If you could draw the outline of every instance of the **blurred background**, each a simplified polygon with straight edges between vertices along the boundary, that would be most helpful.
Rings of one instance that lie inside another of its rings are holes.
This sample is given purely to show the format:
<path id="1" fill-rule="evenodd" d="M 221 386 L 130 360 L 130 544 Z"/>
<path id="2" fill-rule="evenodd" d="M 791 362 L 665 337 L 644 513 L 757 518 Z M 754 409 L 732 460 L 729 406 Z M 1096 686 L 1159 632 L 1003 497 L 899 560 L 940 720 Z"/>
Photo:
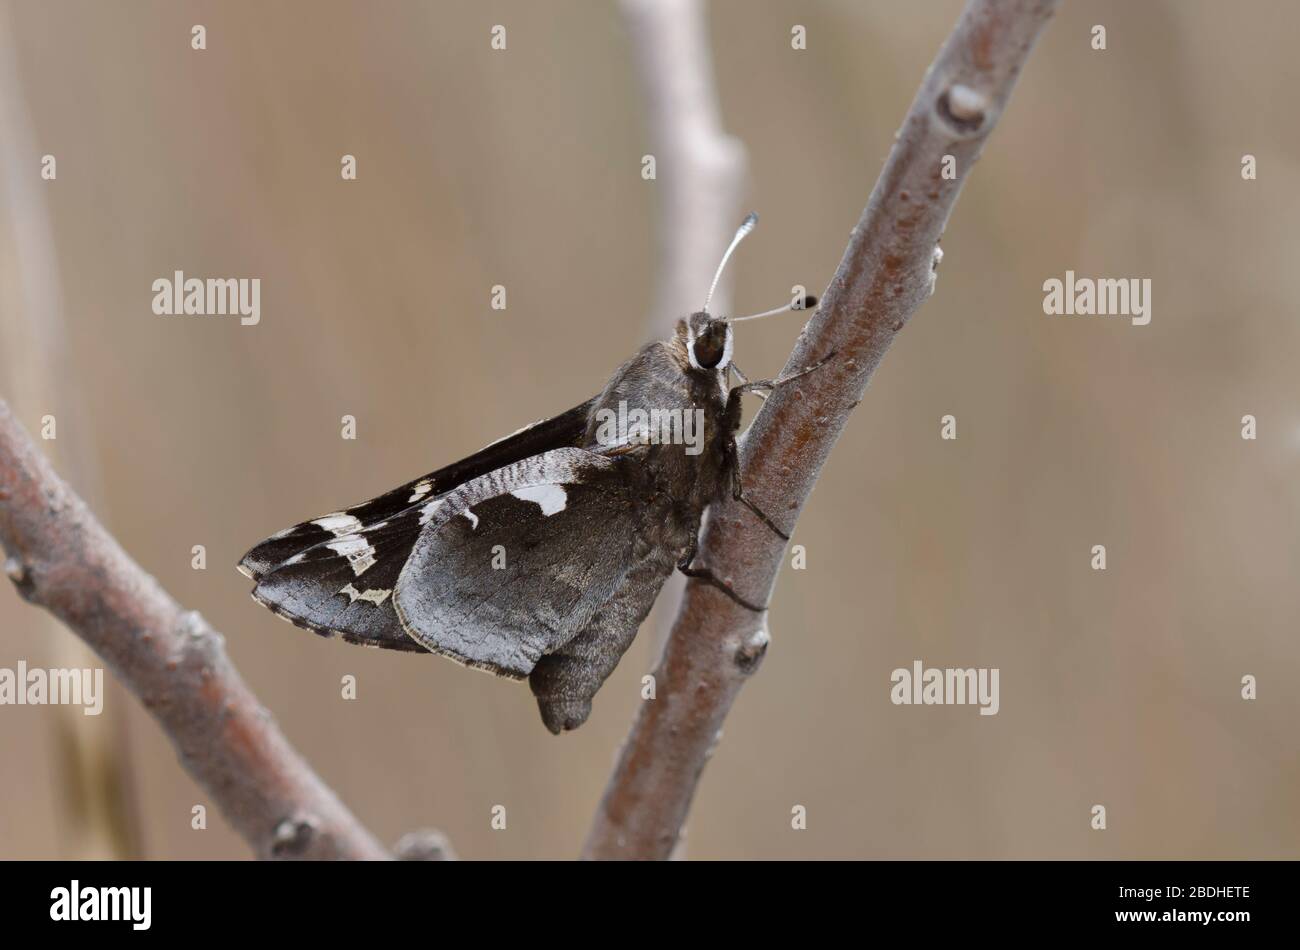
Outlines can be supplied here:
<path id="1" fill-rule="evenodd" d="M 1296 399 L 1298 158 L 1294 3 L 1068 2 L 1035 53 L 948 226 L 937 291 L 895 343 L 833 456 L 796 530 L 809 566 L 779 579 L 765 664 L 741 695 L 700 785 L 686 833 L 691 858 L 1295 858 L 1300 847 L 1297 663 L 1300 425 Z M 558 739 L 545 732 L 528 689 L 428 657 L 367 651 L 298 631 L 254 604 L 233 565 L 248 546 L 288 524 L 363 500 L 588 397 L 647 336 L 655 290 L 659 182 L 641 179 L 641 156 L 656 151 L 621 9 L 610 2 L 18 2 L 0 4 L 3 164 L 0 228 L 0 392 L 34 433 L 46 413 L 58 417 L 57 441 L 41 443 L 139 564 L 224 633 L 232 659 L 293 742 L 362 821 L 388 842 L 421 825 L 445 829 L 462 857 L 575 857 L 656 655 L 651 621 L 598 696 L 588 724 Z M 922 75 L 959 14 L 960 2 L 718 2 L 708 12 L 723 125 L 748 151 L 742 202 L 764 220 L 733 262 L 735 311 L 763 310 L 829 280 Z M 143 710 L 115 683 L 99 720 L 52 707 L 0 707 L 0 857 L 246 858 L 249 854 Z M 1153 322 L 1044 316 L 1042 282 L 1065 271 L 1153 280 Z M 1002 711 L 891 705 L 889 673 L 918 659 L 931 666 L 1000 667 Z M 188 276 L 261 277 L 261 322 L 153 315 L 151 281 L 180 269 Z M 5 586 L 0 592 L 0 665 L 91 665 L 76 641 Z M 736 359 L 751 377 L 778 372 L 801 325 L 791 316 L 739 328 Z M 507 52 L 489 50 L 492 25 L 508 27 Z M 358 180 L 340 180 L 341 155 L 357 155 Z M 193 805 L 209 805 L 209 829 L 191 830 Z M 1107 806 L 1108 830 L 1089 830 L 1093 804 Z M 508 806 L 508 830 L 490 829 L 492 805 Z M 942 415 L 956 415 L 958 440 L 939 439 Z M 1108 570 L 1090 569 L 1092 545 L 1107 545 Z M 40 180 L 42 155 L 57 156 L 57 181 Z M 1258 676 L 1259 699 L 1240 699 L 1244 674 Z M 807 27 L 808 50 L 791 50 L 791 25 Z M 1242 155 L 1257 156 L 1258 181 L 1242 181 Z M 1091 50 L 1091 25 L 1107 26 L 1107 50 Z M 790 830 L 793 805 L 808 808 L 807 831 Z M 194 23 L 207 26 L 207 50 L 189 48 Z M 1258 441 L 1239 437 L 1246 413 L 1258 417 Z M 508 287 L 508 310 L 488 306 L 495 284 Z M 356 416 L 358 439 L 340 439 L 342 415 Z M 358 699 L 340 698 L 343 675 L 358 677 Z M 195 544 L 207 546 L 207 570 L 190 567 Z"/>

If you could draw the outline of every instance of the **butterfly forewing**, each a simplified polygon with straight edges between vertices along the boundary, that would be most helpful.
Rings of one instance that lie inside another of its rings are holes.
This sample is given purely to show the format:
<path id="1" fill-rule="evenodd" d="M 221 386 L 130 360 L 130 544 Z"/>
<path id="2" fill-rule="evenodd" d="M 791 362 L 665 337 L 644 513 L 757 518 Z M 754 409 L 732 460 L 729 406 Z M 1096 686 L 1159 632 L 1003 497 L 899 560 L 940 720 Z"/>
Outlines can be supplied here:
<path id="1" fill-rule="evenodd" d="M 466 458 L 353 507 L 301 523 L 277 533 L 254 547 L 243 557 L 238 566 L 245 575 L 255 580 L 308 548 L 351 534 L 395 516 L 411 506 L 448 492 L 468 481 L 506 465 L 551 449 L 576 445 L 580 442 L 587 424 L 588 411 L 592 401 L 588 401 L 566 412 L 522 429 Z"/>
<path id="2" fill-rule="evenodd" d="M 392 597 L 398 577 L 421 531 L 420 505 L 413 505 L 384 521 L 365 527 L 356 533 L 328 540 L 297 554 L 261 575 L 253 594 L 258 601 L 289 621 L 323 635 L 339 635 L 350 642 L 390 649 L 421 652 L 425 649 L 404 633 L 394 610 Z"/>

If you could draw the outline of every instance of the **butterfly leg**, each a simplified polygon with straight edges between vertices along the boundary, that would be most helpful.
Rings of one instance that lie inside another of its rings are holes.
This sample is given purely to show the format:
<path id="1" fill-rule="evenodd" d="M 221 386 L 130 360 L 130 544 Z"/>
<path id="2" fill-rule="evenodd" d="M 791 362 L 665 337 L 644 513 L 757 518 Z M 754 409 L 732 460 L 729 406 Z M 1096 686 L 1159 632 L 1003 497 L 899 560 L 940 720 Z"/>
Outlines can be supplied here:
<path id="1" fill-rule="evenodd" d="M 771 530 L 784 540 L 789 540 L 789 535 L 778 527 L 769 516 L 756 505 L 744 494 L 736 444 L 733 437 L 725 449 L 725 463 L 730 478 L 732 498 L 745 506 Z M 734 408 L 738 411 L 740 394 L 738 389 L 733 389 L 730 399 Z"/>
<path id="2" fill-rule="evenodd" d="M 749 384 L 750 380 L 747 377 L 733 361 L 728 364 L 729 368 L 739 379 L 742 384 Z M 753 390 L 754 394 L 765 401 L 768 397 L 768 393 L 761 389 Z"/>
<path id="3" fill-rule="evenodd" d="M 742 380 L 742 385 L 735 387 L 730 391 L 730 395 L 734 396 L 739 393 L 752 392 L 761 395 L 809 374 L 824 366 L 837 354 L 833 349 L 829 354 L 814 364 L 803 369 L 775 379 L 749 381 L 739 369 L 735 367 L 734 363 L 730 365 Z"/>
<path id="4" fill-rule="evenodd" d="M 784 540 L 789 541 L 791 536 L 779 528 L 772 519 L 744 495 L 738 479 L 732 498 L 744 505 L 772 531 Z"/>
<path id="5" fill-rule="evenodd" d="M 734 363 L 728 364 L 744 382 L 730 390 L 728 400 L 728 414 L 738 426 L 740 417 L 740 396 L 747 392 L 753 392 L 762 396 L 764 392 L 773 390 L 823 367 L 836 355 L 833 349 L 829 354 L 813 365 L 785 376 L 770 380 L 749 381 Z M 744 505 L 772 531 L 784 540 L 789 540 L 789 535 L 777 526 L 770 517 L 757 506 L 744 494 L 735 444 L 733 439 L 728 452 L 727 464 L 731 472 L 732 498 Z"/>
<path id="6" fill-rule="evenodd" d="M 751 611 L 761 613 L 768 608 L 754 605 L 739 596 L 729 584 L 716 577 L 709 569 L 704 567 L 694 568 L 690 566 L 698 550 L 698 540 L 693 537 L 690 548 L 677 565 L 679 570 L 689 579 L 702 581 L 717 589 L 739 605 Z"/>

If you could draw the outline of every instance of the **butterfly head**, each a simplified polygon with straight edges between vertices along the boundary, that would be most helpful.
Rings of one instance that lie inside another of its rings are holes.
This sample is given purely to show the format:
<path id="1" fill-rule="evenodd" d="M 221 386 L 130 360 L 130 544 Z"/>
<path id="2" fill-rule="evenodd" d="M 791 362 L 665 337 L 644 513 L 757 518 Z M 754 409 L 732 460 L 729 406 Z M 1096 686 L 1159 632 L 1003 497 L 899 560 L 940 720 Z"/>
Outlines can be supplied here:
<path id="1" fill-rule="evenodd" d="M 730 362 L 733 349 L 733 336 L 730 321 L 710 315 L 705 311 L 697 311 L 681 323 L 679 328 L 684 335 L 684 342 L 690 366 L 697 370 L 716 371 L 725 370 Z"/>
<path id="2" fill-rule="evenodd" d="M 693 313 L 678 324 L 678 335 L 685 348 L 691 368 L 696 370 L 725 372 L 730 364 L 733 350 L 732 323 L 761 318 L 793 310 L 802 310 L 816 305 L 818 299 L 803 294 L 781 308 L 741 317 L 720 318 L 709 314 L 708 308 L 728 260 L 742 240 L 752 231 L 758 220 L 756 213 L 752 212 L 746 216 L 723 255 L 715 273 L 702 309 Z"/>

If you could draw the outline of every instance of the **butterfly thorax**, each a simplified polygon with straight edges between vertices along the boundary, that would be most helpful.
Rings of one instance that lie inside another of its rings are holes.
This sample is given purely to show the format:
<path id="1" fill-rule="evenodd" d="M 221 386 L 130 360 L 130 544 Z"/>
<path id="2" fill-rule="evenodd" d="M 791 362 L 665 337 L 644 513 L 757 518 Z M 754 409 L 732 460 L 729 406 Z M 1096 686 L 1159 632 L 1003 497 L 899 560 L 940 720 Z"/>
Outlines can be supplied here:
<path id="1" fill-rule="evenodd" d="M 590 451 L 634 459 L 655 488 L 683 507 L 682 514 L 696 524 L 704 508 L 719 495 L 726 482 L 727 449 L 735 433 L 734 424 L 729 424 L 725 391 L 725 370 L 704 370 L 690 365 L 684 343 L 679 336 L 647 345 L 619 369 L 592 405 L 584 444 Z"/>

